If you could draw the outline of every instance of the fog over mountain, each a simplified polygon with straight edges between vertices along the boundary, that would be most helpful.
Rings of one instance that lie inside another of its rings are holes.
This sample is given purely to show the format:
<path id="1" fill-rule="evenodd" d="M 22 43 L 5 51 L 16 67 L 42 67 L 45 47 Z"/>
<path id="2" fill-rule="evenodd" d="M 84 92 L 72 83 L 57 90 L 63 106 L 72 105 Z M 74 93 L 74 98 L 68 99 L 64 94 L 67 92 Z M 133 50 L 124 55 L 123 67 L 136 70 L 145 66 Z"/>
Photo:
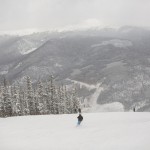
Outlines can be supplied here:
<path id="1" fill-rule="evenodd" d="M 12 0 L 14 1 L 6 0 L 0 0 L 0 32 L 4 32 L 9 31 L 31 29 L 34 31 L 40 30 L 55 29 L 64 29 L 77 28 L 81 27 L 83 28 L 99 26 L 102 27 L 108 26 L 119 27 L 124 25 L 141 26 L 150 26 L 150 19 L 148 14 L 150 14 L 150 1 L 148 0 L 89 0 L 32 0 Z"/>
<path id="2" fill-rule="evenodd" d="M 123 107 L 125 111 L 129 111 L 136 106 L 137 111 L 150 111 L 150 41 L 149 43 L 150 33 L 149 29 L 145 28 L 129 26 L 124 26 L 118 29 L 108 28 L 98 29 L 94 28 L 86 30 L 77 30 L 61 32 L 41 32 L 23 36 L 1 35 L 0 38 L 0 68 L 1 82 L 4 75 L 13 84 L 17 82 L 22 82 L 25 75 L 30 75 L 34 82 L 39 81 L 39 78 L 45 79 L 52 73 L 55 77 L 56 82 L 64 83 L 69 86 L 74 83 L 77 86 L 79 98 L 86 100 L 91 107 L 94 103 L 99 106 L 103 104 L 107 104 L 116 102 Z"/>

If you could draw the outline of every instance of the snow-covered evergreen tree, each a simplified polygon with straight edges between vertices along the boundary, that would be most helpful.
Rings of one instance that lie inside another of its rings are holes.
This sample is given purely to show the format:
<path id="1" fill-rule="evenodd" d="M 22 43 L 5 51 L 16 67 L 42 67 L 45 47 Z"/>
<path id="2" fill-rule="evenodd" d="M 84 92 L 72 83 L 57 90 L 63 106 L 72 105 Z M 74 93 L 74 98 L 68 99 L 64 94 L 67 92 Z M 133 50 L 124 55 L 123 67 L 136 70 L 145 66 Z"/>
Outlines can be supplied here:
<path id="1" fill-rule="evenodd" d="M 72 93 L 72 98 L 73 107 L 72 110 L 73 108 L 72 112 L 74 113 L 77 113 L 79 108 L 80 108 L 80 103 L 78 98 L 77 97 L 76 89 L 74 88 L 73 92 Z"/>
<path id="2" fill-rule="evenodd" d="M 39 81 L 37 85 L 33 88 L 31 80 L 29 76 L 26 77 L 26 81 L 25 84 L 20 86 L 18 83 L 17 87 L 14 83 L 11 87 L 8 83 L 5 78 L 2 86 L 0 86 L 0 117 L 16 116 L 21 115 L 35 115 L 54 114 L 75 113 L 79 107 L 79 101 L 76 95 L 75 89 L 72 93 L 71 89 L 68 93 L 66 86 L 59 86 L 54 83 L 54 78 L 51 74 L 49 81 L 47 83 Z"/>
<path id="3" fill-rule="evenodd" d="M 35 115 L 35 105 L 34 100 L 33 96 L 34 98 L 33 91 L 32 84 L 31 80 L 29 76 L 27 76 L 26 79 L 26 86 L 27 90 L 26 93 L 26 97 L 28 104 L 29 114 L 31 115 Z"/>
<path id="4" fill-rule="evenodd" d="M 37 98 L 37 105 L 36 103 L 37 107 L 37 111 L 39 111 L 36 113 L 43 115 L 41 114 L 45 114 L 46 113 L 46 109 L 44 101 L 44 96 L 43 85 L 41 81 L 39 81 L 37 87 L 38 85 L 37 90 L 37 96 L 36 94 Z"/>
<path id="5" fill-rule="evenodd" d="M 67 113 L 66 104 L 66 93 L 65 88 L 62 84 L 61 90 L 62 96 L 62 102 L 61 103 L 62 107 L 62 111 L 63 115 L 65 113 Z"/>
<path id="6" fill-rule="evenodd" d="M 58 89 L 58 100 L 59 110 L 59 114 L 62 114 L 63 112 L 63 102 L 62 89 L 60 86 Z"/>
<path id="7" fill-rule="evenodd" d="M 0 89 L 0 117 L 4 117 L 4 102 L 3 98 L 4 86 L 1 86 Z"/>
<path id="8" fill-rule="evenodd" d="M 19 98 L 21 110 L 21 114 L 24 115 L 29 115 L 29 111 L 28 104 L 25 94 L 25 89 L 23 87 L 19 87 Z"/>
<path id="9" fill-rule="evenodd" d="M 12 93 L 11 91 L 12 97 L 11 95 L 12 99 L 12 107 L 13 115 L 16 115 L 14 116 L 19 115 L 20 117 L 21 113 L 21 105 L 19 95 L 19 88 L 18 87 L 14 85 L 12 88 Z"/>
<path id="10" fill-rule="evenodd" d="M 57 92 L 59 92 L 58 88 L 55 88 L 55 114 L 59 114 L 60 112 L 60 106 L 59 97 L 59 93 Z"/>
<path id="11" fill-rule="evenodd" d="M 4 81 L 4 87 L 2 95 L 3 100 L 4 104 L 4 116 L 7 117 L 12 116 L 13 112 L 12 107 L 11 95 L 11 91 L 10 86 L 9 87 L 5 78 Z"/>
<path id="12" fill-rule="evenodd" d="M 53 114 L 55 113 L 54 108 L 55 98 L 55 94 L 54 96 L 55 92 L 54 89 L 55 91 L 54 84 L 54 78 L 51 74 L 49 82 L 50 94 L 49 92 L 50 100 L 50 113 Z"/>
<path id="13" fill-rule="evenodd" d="M 71 106 L 71 101 L 72 103 L 69 93 L 67 91 L 67 87 L 65 85 L 64 89 L 65 97 L 65 113 L 70 113 L 68 114 L 72 113 L 71 108 L 72 104 Z"/>

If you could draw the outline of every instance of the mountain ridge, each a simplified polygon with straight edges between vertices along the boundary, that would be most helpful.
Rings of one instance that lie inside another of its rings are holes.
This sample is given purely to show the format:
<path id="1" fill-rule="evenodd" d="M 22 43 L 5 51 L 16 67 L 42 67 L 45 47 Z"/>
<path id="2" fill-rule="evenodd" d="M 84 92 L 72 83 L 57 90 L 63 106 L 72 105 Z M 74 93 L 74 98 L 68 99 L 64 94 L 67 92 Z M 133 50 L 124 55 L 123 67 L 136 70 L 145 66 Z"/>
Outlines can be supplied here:
<path id="1" fill-rule="evenodd" d="M 0 37 L 0 49 L 2 52 L 0 55 L 1 59 L 4 57 L 3 52 L 7 54 L 7 56 L 2 62 L 0 66 L 0 72 L 1 76 L 5 76 L 11 81 L 15 83 L 16 80 L 21 81 L 24 76 L 27 75 L 31 76 L 34 82 L 40 78 L 46 79 L 52 73 L 56 78 L 57 82 L 63 82 L 68 85 L 72 83 L 66 80 L 67 78 L 79 82 L 83 82 L 91 85 L 95 85 L 102 82 L 102 86 L 105 90 L 101 92 L 100 96 L 97 100 L 97 104 L 102 104 L 114 102 L 121 102 L 124 106 L 125 110 L 131 110 L 135 106 L 144 111 L 149 111 L 150 100 L 150 95 L 148 94 L 150 82 L 150 78 L 149 74 L 150 70 L 150 46 L 149 41 L 150 35 L 150 31 L 144 28 L 134 27 L 125 27 L 117 30 L 109 29 L 77 31 L 70 31 L 58 33 L 37 33 L 21 37 L 14 37 L 9 41 L 20 41 L 23 39 L 30 42 L 25 42 L 21 48 L 27 54 L 20 54 L 20 50 L 15 42 L 13 42 L 14 47 L 5 40 L 4 41 L 6 45 L 2 48 Z M 86 99 L 90 100 L 94 90 L 90 91 L 85 87 L 81 88 L 78 86 L 79 97 L 82 99 Z M 32 48 L 37 48 L 33 51 L 27 52 Z M 143 101 L 145 104 L 144 106 L 139 103 Z M 8 53 L 9 48 L 12 53 Z M 11 61 L 7 62 L 7 61 L 11 57 Z M 29 43 L 33 43 L 31 47 Z M 123 32 L 127 30 L 129 32 Z"/>

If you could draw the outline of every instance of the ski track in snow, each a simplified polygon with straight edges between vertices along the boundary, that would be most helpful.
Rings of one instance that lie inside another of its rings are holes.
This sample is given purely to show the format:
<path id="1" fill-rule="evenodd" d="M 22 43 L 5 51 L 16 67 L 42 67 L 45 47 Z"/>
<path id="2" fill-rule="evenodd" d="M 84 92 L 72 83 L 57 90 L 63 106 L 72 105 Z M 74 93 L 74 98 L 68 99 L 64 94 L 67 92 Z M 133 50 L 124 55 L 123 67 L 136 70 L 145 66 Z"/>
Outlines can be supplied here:
<path id="1" fill-rule="evenodd" d="M 94 93 L 91 97 L 91 100 L 90 100 L 92 103 L 93 108 L 96 104 L 97 106 L 97 100 L 100 94 L 103 89 L 101 86 L 101 83 L 99 83 L 96 85 L 96 89 Z"/>
<path id="2" fill-rule="evenodd" d="M 150 113 L 137 113 L 125 112 L 123 113 L 91 113 L 83 114 L 84 119 L 80 126 L 76 126 L 77 120 L 77 114 L 65 115 L 56 115 L 34 116 L 15 117 L 7 118 L 0 118 L 0 150 L 150 150 L 150 141 L 149 143 L 150 135 Z"/>

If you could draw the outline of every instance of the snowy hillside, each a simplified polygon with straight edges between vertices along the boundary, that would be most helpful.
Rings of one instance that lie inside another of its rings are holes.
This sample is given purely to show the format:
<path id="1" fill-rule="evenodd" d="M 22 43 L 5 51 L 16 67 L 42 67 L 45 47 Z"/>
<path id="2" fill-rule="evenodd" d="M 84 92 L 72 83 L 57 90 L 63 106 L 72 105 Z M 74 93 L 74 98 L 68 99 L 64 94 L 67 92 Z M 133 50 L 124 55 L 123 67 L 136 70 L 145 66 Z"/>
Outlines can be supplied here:
<path id="1" fill-rule="evenodd" d="M 53 74 L 57 82 L 62 83 L 68 86 L 72 86 L 74 83 L 77 87 L 77 94 L 80 99 L 88 103 L 86 106 L 99 105 L 109 104 L 111 103 L 115 104 L 115 108 L 119 108 L 123 107 L 125 111 L 129 111 L 136 107 L 138 111 L 146 112 L 150 111 L 150 41 L 149 43 L 150 35 L 150 31 L 144 28 L 132 27 L 122 27 L 118 29 L 111 29 L 109 28 L 80 31 L 48 32 L 41 32 L 23 36 L 0 36 L 0 79 L 2 83 L 4 75 L 10 83 L 15 84 L 23 84 L 24 76 L 28 75 L 35 84 L 40 79 L 44 81 L 48 79 L 49 75 Z M 93 109 L 100 111 L 97 106 Z"/>
<path id="2" fill-rule="evenodd" d="M 149 143 L 150 136 L 150 113 L 129 113 L 99 113 L 83 114 L 84 118 L 81 126 L 76 127 L 77 118 L 77 114 L 73 115 L 63 115 L 31 116 L 4 118 L 0 118 L 0 150 L 150 150 L 150 141 Z"/>

